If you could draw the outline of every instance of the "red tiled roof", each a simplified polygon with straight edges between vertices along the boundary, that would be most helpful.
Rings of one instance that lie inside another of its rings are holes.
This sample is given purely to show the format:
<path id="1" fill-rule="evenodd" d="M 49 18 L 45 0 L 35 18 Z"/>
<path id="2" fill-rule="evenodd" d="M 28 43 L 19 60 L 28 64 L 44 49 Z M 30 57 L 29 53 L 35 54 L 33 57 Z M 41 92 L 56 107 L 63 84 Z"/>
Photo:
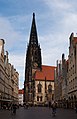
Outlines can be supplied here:
<path id="1" fill-rule="evenodd" d="M 45 80 L 45 78 L 46 76 L 46 80 L 50 80 L 54 81 L 54 69 L 57 67 L 53 66 L 50 66 L 42 65 L 42 71 L 36 71 L 35 80 Z"/>
<path id="2" fill-rule="evenodd" d="M 24 94 L 24 90 L 22 89 L 20 89 L 19 92 L 19 94 Z"/>

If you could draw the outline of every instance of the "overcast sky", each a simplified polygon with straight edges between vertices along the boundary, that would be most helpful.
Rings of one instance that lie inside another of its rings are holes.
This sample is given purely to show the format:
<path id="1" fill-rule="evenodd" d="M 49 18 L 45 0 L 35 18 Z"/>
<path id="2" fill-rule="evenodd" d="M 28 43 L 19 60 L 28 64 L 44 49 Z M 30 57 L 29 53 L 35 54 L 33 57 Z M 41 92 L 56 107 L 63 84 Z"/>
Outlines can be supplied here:
<path id="1" fill-rule="evenodd" d="M 60 60 L 61 58 L 62 53 L 65 53 L 65 57 L 68 58 L 69 46 L 69 38 L 71 33 L 74 32 L 76 35 L 77 31 L 77 0 L 0 0 L 0 38 L 4 39 L 5 41 L 5 51 L 8 51 L 9 55 L 9 62 L 14 65 L 14 66 L 19 73 L 19 88 L 23 88 L 24 80 L 24 68 L 26 55 L 26 51 L 27 45 L 29 41 L 30 31 L 31 30 L 32 16 L 33 12 L 35 12 L 35 14 L 36 24 L 38 37 L 41 48 L 42 56 L 42 64 L 45 65 L 56 66 L 56 60 Z"/>

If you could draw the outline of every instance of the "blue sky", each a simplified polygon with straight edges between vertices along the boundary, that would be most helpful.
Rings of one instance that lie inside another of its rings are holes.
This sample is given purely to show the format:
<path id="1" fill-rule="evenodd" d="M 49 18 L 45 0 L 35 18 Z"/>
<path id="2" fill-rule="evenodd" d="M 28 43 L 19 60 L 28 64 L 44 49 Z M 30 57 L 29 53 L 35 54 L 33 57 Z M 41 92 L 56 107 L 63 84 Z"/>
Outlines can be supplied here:
<path id="1" fill-rule="evenodd" d="M 52 66 L 56 65 L 56 60 L 61 59 L 62 52 L 63 53 L 65 53 L 66 58 L 68 58 L 69 46 L 69 37 L 72 32 L 74 32 L 76 36 L 77 30 L 77 0 L 34 0 L 0 0 L 0 38 L 3 38 L 5 41 L 5 51 L 7 50 L 9 53 L 9 62 L 14 65 L 14 66 L 17 70 L 19 73 L 19 88 L 23 88 L 24 80 L 24 73 L 25 69 L 24 68 L 26 55 L 26 51 L 27 45 L 29 41 L 30 29 L 31 29 L 32 17 L 33 12 L 35 12 L 36 23 L 38 36 L 39 42 L 41 47 L 42 55 L 42 64 L 45 65 L 52 65 Z"/>

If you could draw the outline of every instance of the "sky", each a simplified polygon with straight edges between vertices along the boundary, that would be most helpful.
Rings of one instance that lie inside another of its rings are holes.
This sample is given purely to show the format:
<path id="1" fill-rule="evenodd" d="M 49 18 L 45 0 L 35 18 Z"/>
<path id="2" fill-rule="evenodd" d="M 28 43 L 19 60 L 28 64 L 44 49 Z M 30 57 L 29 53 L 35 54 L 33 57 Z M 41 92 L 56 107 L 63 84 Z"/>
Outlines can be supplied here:
<path id="1" fill-rule="evenodd" d="M 42 63 L 43 65 L 56 66 L 56 61 L 61 59 L 63 53 L 65 54 L 65 58 L 68 59 L 69 45 L 69 38 L 72 32 L 73 32 L 76 37 L 77 33 L 77 0 L 0 0 L 0 39 L 4 39 L 5 40 L 5 44 L 4 47 L 5 51 L 8 51 L 9 55 L 9 61 L 19 73 L 19 87 L 21 90 L 24 86 L 23 83 L 24 85 L 25 73 L 24 75 L 25 70 L 25 66 L 26 52 L 27 46 L 29 42 L 30 31 L 31 29 L 32 19 L 33 11 L 35 14 L 36 25 L 37 29 L 38 39 L 41 49 L 42 59 Z"/>

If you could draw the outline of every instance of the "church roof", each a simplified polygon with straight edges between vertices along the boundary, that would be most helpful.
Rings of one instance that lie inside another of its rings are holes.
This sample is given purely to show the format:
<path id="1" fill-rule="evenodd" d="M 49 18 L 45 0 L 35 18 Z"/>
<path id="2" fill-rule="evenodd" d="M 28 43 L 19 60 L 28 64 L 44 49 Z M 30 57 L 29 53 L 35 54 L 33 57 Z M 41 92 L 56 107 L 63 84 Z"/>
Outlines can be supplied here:
<path id="1" fill-rule="evenodd" d="M 54 81 L 54 71 L 56 67 L 54 66 L 50 66 L 42 65 L 42 71 L 36 71 L 35 80 L 43 80 Z"/>
<path id="2" fill-rule="evenodd" d="M 35 13 L 33 13 L 33 16 L 31 29 L 30 35 L 30 39 L 29 43 L 32 44 L 37 44 L 38 45 L 37 30 L 36 28 L 35 17 Z"/>

